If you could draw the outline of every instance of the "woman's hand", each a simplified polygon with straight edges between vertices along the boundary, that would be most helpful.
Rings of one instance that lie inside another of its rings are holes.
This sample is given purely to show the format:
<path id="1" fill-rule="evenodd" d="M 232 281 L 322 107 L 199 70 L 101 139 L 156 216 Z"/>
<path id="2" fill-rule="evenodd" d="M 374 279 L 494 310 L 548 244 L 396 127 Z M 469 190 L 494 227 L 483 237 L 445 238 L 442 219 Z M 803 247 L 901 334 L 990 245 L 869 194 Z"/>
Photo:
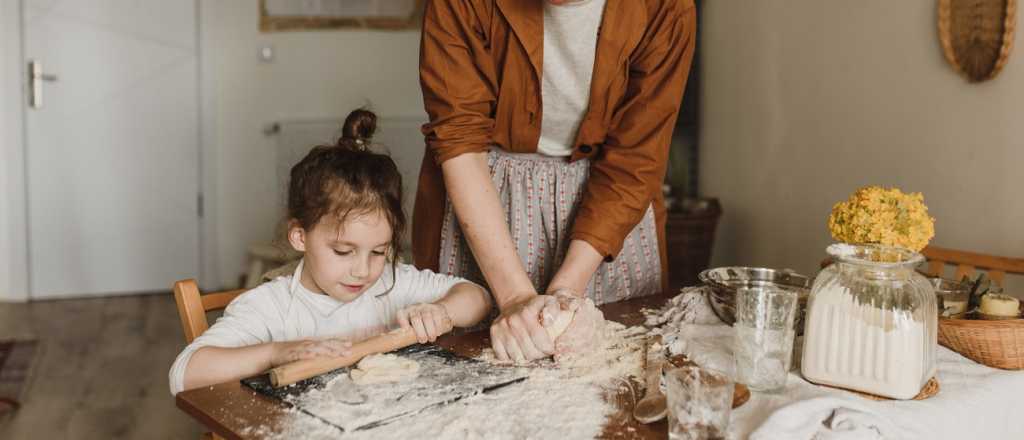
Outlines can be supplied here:
<path id="1" fill-rule="evenodd" d="M 424 303 L 409 306 L 403 309 L 399 310 L 397 317 L 398 322 L 402 328 L 409 328 L 413 329 L 417 337 L 418 343 L 434 342 L 439 336 L 449 332 L 453 329 L 452 321 L 446 309 L 442 304 Z"/>
<path id="2" fill-rule="evenodd" d="M 351 341 L 341 338 L 327 338 L 323 339 L 315 339 L 272 343 L 273 347 L 270 364 L 274 367 L 296 361 L 316 358 L 321 357 L 341 357 L 351 354 Z"/>
<path id="3" fill-rule="evenodd" d="M 491 341 L 496 357 L 500 361 L 507 361 L 512 360 L 521 363 L 546 357 L 554 354 L 554 345 L 541 323 L 541 313 L 544 308 L 552 305 L 557 306 L 559 300 L 549 295 L 531 295 L 517 301 L 510 302 L 507 306 L 503 307 L 501 315 L 495 320 L 490 329 Z"/>

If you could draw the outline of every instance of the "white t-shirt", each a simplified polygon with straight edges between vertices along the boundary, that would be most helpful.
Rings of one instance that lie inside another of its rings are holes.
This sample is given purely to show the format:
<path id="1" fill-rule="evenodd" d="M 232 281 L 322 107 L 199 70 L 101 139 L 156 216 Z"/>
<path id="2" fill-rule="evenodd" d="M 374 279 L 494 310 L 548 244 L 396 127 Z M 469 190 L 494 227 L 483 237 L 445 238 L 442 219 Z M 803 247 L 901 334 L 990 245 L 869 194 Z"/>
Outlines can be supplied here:
<path id="1" fill-rule="evenodd" d="M 185 370 L 193 354 L 203 346 L 238 347 L 270 342 L 337 336 L 359 341 L 384 332 L 397 326 L 396 317 L 399 310 L 412 304 L 433 302 L 442 298 L 455 285 L 466 280 L 425 270 L 421 271 L 410 265 L 398 264 L 394 272 L 387 266 L 378 281 L 354 301 L 345 303 L 325 295 L 311 292 L 299 282 L 304 263 L 300 262 L 293 275 L 280 277 L 241 294 L 228 305 L 222 317 L 181 352 L 173 364 L 169 373 L 170 389 L 173 395 L 183 390 Z"/>
<path id="2" fill-rule="evenodd" d="M 543 56 L 541 81 L 542 107 L 541 132 L 537 149 L 539 153 L 551 156 L 569 156 L 580 124 L 589 107 L 590 89 L 599 27 L 603 16 L 606 0 L 583 0 L 576 3 L 557 5 L 544 2 Z"/>

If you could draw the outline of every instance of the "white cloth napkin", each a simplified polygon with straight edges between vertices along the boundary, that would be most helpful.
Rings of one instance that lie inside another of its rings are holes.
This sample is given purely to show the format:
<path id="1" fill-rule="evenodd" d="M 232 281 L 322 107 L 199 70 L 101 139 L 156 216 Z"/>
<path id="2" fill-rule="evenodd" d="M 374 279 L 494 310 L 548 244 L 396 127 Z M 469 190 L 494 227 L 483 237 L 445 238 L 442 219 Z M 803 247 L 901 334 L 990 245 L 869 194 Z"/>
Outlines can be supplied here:
<path id="1" fill-rule="evenodd" d="M 858 401 L 834 397 L 819 397 L 794 403 L 777 411 L 748 438 L 752 440 L 877 440 L 898 438 L 898 430 L 885 419 L 880 417 L 865 405 Z"/>

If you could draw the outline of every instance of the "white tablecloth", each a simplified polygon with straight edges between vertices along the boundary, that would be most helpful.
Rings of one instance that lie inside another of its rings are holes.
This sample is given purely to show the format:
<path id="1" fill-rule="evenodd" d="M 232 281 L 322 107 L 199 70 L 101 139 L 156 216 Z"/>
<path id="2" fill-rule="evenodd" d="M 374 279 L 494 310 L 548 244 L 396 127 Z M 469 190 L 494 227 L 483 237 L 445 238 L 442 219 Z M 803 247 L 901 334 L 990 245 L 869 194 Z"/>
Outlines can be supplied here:
<path id="1" fill-rule="evenodd" d="M 939 347 L 937 356 L 940 393 L 923 401 L 873 401 L 852 393 L 811 384 L 799 374 L 799 346 L 801 341 L 799 337 L 795 345 L 794 366 L 788 377 L 785 389 L 774 395 L 754 392 L 747 403 L 732 412 L 729 437 L 736 439 L 769 439 L 790 440 L 813 439 L 931 439 L 970 440 L 993 439 L 1024 439 L 1024 372 L 1004 371 L 980 365 L 944 347 Z M 729 373 L 733 372 L 731 348 L 732 328 L 721 323 L 706 319 L 707 313 L 694 313 L 664 314 L 669 318 L 661 329 L 673 352 L 685 354 L 699 364 Z M 700 289 L 687 288 L 681 295 L 701 295 Z M 687 301 L 706 308 L 702 301 Z"/>

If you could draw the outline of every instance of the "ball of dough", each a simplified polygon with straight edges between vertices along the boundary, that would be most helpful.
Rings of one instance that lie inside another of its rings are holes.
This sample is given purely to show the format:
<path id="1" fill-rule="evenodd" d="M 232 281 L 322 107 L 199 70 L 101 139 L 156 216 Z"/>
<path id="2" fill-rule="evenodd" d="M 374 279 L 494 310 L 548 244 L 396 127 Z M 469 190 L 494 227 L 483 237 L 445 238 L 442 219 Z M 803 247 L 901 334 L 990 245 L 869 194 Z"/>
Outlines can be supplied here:
<path id="1" fill-rule="evenodd" d="M 551 340 L 555 341 L 558 337 L 562 335 L 572 322 L 575 312 L 570 310 L 566 310 L 558 309 L 552 312 L 547 308 L 543 310 L 542 324 Z"/>

